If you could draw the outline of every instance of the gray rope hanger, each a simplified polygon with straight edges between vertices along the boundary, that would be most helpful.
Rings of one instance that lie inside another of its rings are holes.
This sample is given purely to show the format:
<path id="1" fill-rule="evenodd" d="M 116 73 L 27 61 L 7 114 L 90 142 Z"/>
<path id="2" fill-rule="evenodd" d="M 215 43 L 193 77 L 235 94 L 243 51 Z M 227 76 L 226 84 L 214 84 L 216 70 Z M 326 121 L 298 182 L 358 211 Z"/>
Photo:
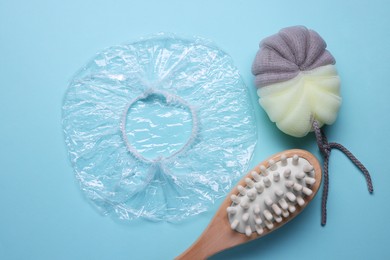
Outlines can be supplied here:
<path id="1" fill-rule="evenodd" d="M 329 174 L 328 170 L 330 154 L 332 149 L 337 149 L 344 153 L 359 169 L 363 174 L 366 180 L 369 193 L 372 194 L 374 190 L 370 174 L 366 167 L 346 148 L 342 145 L 338 143 L 334 142 L 329 143 L 325 134 L 323 130 L 319 126 L 318 122 L 314 120 L 312 125 L 314 130 L 317 142 L 318 148 L 319 146 L 320 151 L 324 158 L 323 168 L 324 168 L 323 172 L 324 176 L 324 184 L 322 198 L 322 202 L 321 209 L 322 207 L 321 222 L 322 226 L 326 225 L 327 219 L 327 200 L 329 188 Z"/>

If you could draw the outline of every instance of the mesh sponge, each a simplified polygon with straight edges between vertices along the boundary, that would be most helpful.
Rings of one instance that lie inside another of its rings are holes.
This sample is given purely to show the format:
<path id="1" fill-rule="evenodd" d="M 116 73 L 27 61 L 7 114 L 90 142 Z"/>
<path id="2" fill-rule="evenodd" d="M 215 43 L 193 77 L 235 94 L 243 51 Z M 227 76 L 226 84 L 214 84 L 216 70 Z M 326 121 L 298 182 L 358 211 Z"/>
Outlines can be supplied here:
<path id="1" fill-rule="evenodd" d="M 277 127 L 286 134 L 296 137 L 306 136 L 312 129 L 313 120 L 321 126 L 334 124 L 342 101 L 340 94 L 340 79 L 335 66 L 335 59 L 327 49 L 326 43 L 318 33 L 303 26 L 293 26 L 282 29 L 279 33 L 268 37 L 260 43 L 260 47 L 252 66 L 252 72 L 255 76 L 255 83 L 258 88 L 259 103 L 267 113 L 271 121 L 276 123 Z"/>

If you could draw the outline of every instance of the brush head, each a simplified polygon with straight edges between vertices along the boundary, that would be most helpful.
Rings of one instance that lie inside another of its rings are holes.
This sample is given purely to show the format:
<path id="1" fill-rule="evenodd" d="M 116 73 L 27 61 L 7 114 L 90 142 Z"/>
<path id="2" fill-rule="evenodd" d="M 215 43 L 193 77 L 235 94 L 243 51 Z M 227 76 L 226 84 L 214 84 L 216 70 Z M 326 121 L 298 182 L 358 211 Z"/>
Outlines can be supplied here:
<path id="1" fill-rule="evenodd" d="M 231 202 L 227 210 L 228 217 L 231 229 L 250 237 L 254 235 L 260 236 L 273 230 L 287 222 L 300 212 L 314 196 L 318 189 L 321 179 L 321 173 L 319 169 L 318 163 L 315 159 L 315 165 L 306 158 L 298 153 L 284 153 L 259 165 L 247 175 L 233 191 L 231 197 Z"/>

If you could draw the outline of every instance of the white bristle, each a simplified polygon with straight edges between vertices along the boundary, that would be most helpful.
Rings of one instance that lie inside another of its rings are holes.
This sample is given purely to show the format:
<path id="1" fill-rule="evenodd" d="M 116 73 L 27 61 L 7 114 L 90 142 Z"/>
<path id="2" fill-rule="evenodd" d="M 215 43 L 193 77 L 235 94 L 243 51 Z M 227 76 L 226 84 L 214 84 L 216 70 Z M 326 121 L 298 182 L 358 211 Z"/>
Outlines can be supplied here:
<path id="1" fill-rule="evenodd" d="M 296 207 L 292 205 L 289 205 L 289 206 L 288 210 L 292 213 L 294 213 L 296 211 Z"/>
<path id="2" fill-rule="evenodd" d="M 253 171 L 252 170 L 251 175 L 256 182 L 260 181 L 261 180 L 260 176 L 257 172 Z"/>
<path id="3" fill-rule="evenodd" d="M 256 192 L 253 190 L 251 190 L 247 192 L 247 195 L 249 199 L 253 201 L 254 200 L 256 199 Z"/>
<path id="4" fill-rule="evenodd" d="M 247 212 L 248 213 L 244 213 L 242 216 L 243 223 L 244 222 L 248 222 L 249 220 L 249 213 Z"/>
<path id="5" fill-rule="evenodd" d="M 305 173 L 303 172 L 299 172 L 295 174 L 295 178 L 298 180 L 302 180 L 305 176 Z"/>
<path id="6" fill-rule="evenodd" d="M 305 179 L 305 183 L 309 185 L 313 185 L 316 181 L 315 179 L 310 177 L 306 177 Z"/>
<path id="7" fill-rule="evenodd" d="M 242 196 L 246 195 L 246 190 L 243 186 L 239 185 L 238 184 L 237 188 L 239 192 Z"/>
<path id="8" fill-rule="evenodd" d="M 299 206 L 303 206 L 305 203 L 304 199 L 300 196 L 297 196 L 297 202 Z"/>
<path id="9" fill-rule="evenodd" d="M 255 226 L 257 234 L 260 235 L 264 232 L 262 227 L 258 225 Z"/>
<path id="10" fill-rule="evenodd" d="M 237 213 L 237 209 L 234 207 L 228 207 L 227 210 L 228 213 L 231 214 L 236 214 Z"/>
<path id="11" fill-rule="evenodd" d="M 298 183 L 294 183 L 293 189 L 298 192 L 302 190 L 303 186 Z"/>
<path id="12" fill-rule="evenodd" d="M 299 160 L 299 156 L 295 154 L 294 156 L 293 154 L 292 163 L 294 165 L 298 165 Z"/>
<path id="13" fill-rule="evenodd" d="M 259 194 L 263 192 L 264 191 L 264 187 L 263 184 L 260 183 L 256 183 L 255 186 L 255 188 Z"/>
<path id="14" fill-rule="evenodd" d="M 233 219 L 233 222 L 231 224 L 231 229 L 235 230 L 238 226 L 239 222 L 236 218 L 234 221 Z"/>
<path id="15" fill-rule="evenodd" d="M 290 181 L 285 181 L 285 186 L 288 188 L 292 188 L 294 186 L 294 182 L 289 180 Z"/>
<path id="16" fill-rule="evenodd" d="M 255 185 L 254 184 L 253 180 L 249 178 L 245 178 L 245 181 L 248 187 L 251 188 Z"/>
<path id="17" fill-rule="evenodd" d="M 250 205 L 248 202 L 248 201 L 243 200 L 242 202 L 241 200 L 240 206 L 245 210 L 249 209 Z"/>
<path id="18" fill-rule="evenodd" d="M 261 225 L 262 223 L 262 219 L 259 217 L 255 217 L 255 222 L 257 225 Z"/>
<path id="19" fill-rule="evenodd" d="M 249 237 L 252 233 L 251 227 L 248 225 L 245 227 L 245 232 L 246 236 L 248 236 Z"/>
<path id="20" fill-rule="evenodd" d="M 286 218 L 289 216 L 289 212 L 286 210 L 282 210 L 282 216 Z"/>
<path id="21" fill-rule="evenodd" d="M 274 204 L 271 206 L 276 215 L 281 215 L 282 212 L 279 206 L 275 204 Z"/>
<path id="22" fill-rule="evenodd" d="M 275 172 L 273 175 L 273 179 L 276 183 L 277 182 L 280 180 L 280 176 L 279 172 Z"/>
<path id="23" fill-rule="evenodd" d="M 273 229 L 274 226 L 273 223 L 267 220 L 264 221 L 264 222 L 266 226 L 269 230 Z"/>
<path id="24" fill-rule="evenodd" d="M 279 204 L 283 210 L 287 210 L 288 209 L 288 205 L 286 201 L 284 200 L 286 199 L 280 199 L 279 202 Z"/>
<path id="25" fill-rule="evenodd" d="M 263 180 L 265 187 L 270 187 L 272 183 L 271 184 L 271 180 L 267 177 L 264 177 Z"/>
<path id="26" fill-rule="evenodd" d="M 314 170 L 314 167 L 312 165 L 308 164 L 309 165 L 305 165 L 303 168 L 303 170 L 305 173 L 309 173 Z"/>
<path id="27" fill-rule="evenodd" d="M 302 193 L 303 193 L 308 196 L 312 195 L 313 191 L 310 189 L 306 187 L 304 187 L 302 191 Z"/>
<path id="28" fill-rule="evenodd" d="M 275 191 L 275 195 L 279 197 L 281 197 L 285 194 L 284 193 L 281 189 L 279 189 Z"/>
<path id="29" fill-rule="evenodd" d="M 285 169 L 283 174 L 285 178 L 289 178 L 291 175 L 291 171 L 288 167 L 287 169 Z"/>
<path id="30" fill-rule="evenodd" d="M 266 167 L 262 165 L 260 165 L 259 169 L 260 167 L 260 172 L 265 176 L 269 175 L 268 174 Z"/>
<path id="31" fill-rule="evenodd" d="M 260 209 L 259 205 L 255 205 L 253 211 L 255 215 L 259 215 L 260 213 Z"/>
<path id="32" fill-rule="evenodd" d="M 265 210 L 263 212 L 264 217 L 269 221 L 272 221 L 273 217 L 273 215 L 269 212 L 271 211 Z"/>
<path id="33" fill-rule="evenodd" d="M 266 205 L 269 207 L 273 204 L 273 202 L 268 196 L 266 199 L 265 197 L 265 201 L 264 199 Z"/>
<path id="34" fill-rule="evenodd" d="M 276 222 L 278 223 L 282 222 L 283 218 L 282 220 L 282 217 L 278 216 L 274 216 Z"/>
<path id="35" fill-rule="evenodd" d="M 287 156 L 284 154 L 282 154 L 281 157 L 281 164 L 282 166 L 286 166 L 287 164 Z"/>
<path id="36" fill-rule="evenodd" d="M 296 197 L 292 192 L 288 192 L 287 191 L 286 196 L 291 202 L 295 202 L 296 198 Z"/>
<path id="37" fill-rule="evenodd" d="M 269 168 L 274 171 L 275 170 L 277 169 L 277 166 L 274 160 L 273 161 L 272 159 L 268 161 L 269 165 Z"/>
<path id="38" fill-rule="evenodd" d="M 233 194 L 232 196 L 231 194 L 231 199 L 235 204 L 239 204 L 241 200 L 240 199 L 239 197 Z"/>

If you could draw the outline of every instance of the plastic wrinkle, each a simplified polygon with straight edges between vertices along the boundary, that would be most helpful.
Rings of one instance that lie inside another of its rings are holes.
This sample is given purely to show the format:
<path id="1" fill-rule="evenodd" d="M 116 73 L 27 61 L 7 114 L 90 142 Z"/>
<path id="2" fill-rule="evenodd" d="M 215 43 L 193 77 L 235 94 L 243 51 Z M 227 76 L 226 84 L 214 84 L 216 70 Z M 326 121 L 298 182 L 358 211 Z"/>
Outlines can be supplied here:
<path id="1" fill-rule="evenodd" d="M 218 199 L 225 196 L 235 183 L 246 171 L 256 143 L 256 125 L 248 91 L 230 57 L 225 53 L 205 40 L 195 38 L 188 40 L 169 35 L 161 34 L 129 44 L 111 47 L 96 55 L 71 81 L 64 99 L 63 108 L 63 129 L 69 156 L 77 178 L 84 193 L 102 213 L 126 220 L 141 218 L 157 221 L 176 222 L 205 211 Z"/>

